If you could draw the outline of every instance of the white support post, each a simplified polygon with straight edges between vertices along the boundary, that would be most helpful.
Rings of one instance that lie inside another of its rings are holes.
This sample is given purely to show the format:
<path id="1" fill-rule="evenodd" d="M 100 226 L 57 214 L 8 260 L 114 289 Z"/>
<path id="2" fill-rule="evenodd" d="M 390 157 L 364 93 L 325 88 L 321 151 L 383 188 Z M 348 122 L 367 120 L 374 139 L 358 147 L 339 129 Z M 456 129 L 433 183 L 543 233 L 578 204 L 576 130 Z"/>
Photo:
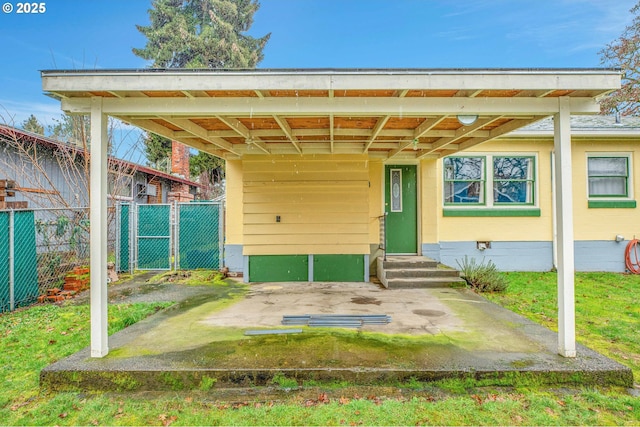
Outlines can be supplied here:
<path id="1" fill-rule="evenodd" d="M 91 130 L 90 153 L 90 290 L 91 332 L 91 357 L 105 357 L 108 353 L 108 316 L 107 283 L 107 240 L 108 236 L 107 221 L 107 165 L 108 161 L 107 152 L 108 145 L 107 128 L 107 117 L 102 110 L 102 97 L 91 97 Z"/>
<path id="2" fill-rule="evenodd" d="M 557 254 L 558 258 L 557 271 L 558 293 L 558 352 L 563 357 L 576 357 L 575 323 L 574 258 L 573 203 L 572 186 L 572 158 L 570 120 L 570 101 L 568 97 L 559 97 L 559 111 L 554 116 L 555 183 L 555 215 L 557 230 Z"/>

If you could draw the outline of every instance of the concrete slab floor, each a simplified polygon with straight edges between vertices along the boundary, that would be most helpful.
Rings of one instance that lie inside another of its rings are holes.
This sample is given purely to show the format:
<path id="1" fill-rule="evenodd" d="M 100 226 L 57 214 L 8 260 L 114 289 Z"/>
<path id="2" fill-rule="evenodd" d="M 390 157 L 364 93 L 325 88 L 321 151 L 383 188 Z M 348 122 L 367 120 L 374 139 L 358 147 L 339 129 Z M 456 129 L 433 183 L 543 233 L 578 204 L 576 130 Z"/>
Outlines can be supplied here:
<path id="1" fill-rule="evenodd" d="M 327 381 L 348 381 L 358 384 L 382 383 L 386 381 L 431 380 L 453 377 L 494 378 L 501 381 L 510 376 L 525 375 L 544 383 L 590 383 L 632 386 L 633 378 L 629 369 L 583 346 L 579 346 L 577 358 L 563 358 L 557 354 L 557 334 L 491 302 L 466 289 L 452 288 L 390 290 L 373 283 L 261 283 L 251 284 L 243 295 L 220 297 L 207 287 L 190 291 L 189 298 L 110 337 L 110 354 L 103 359 L 91 359 L 87 348 L 46 368 L 41 373 L 41 382 L 52 389 L 128 389 L 155 390 L 202 387 L 203 381 L 214 381 L 216 387 L 269 384 L 276 374 L 290 377 L 301 383 L 306 380 Z M 384 325 L 367 325 L 358 330 L 338 328 L 303 328 L 303 332 L 295 337 L 286 335 L 244 336 L 246 330 L 288 328 L 280 324 L 284 315 L 299 315 L 303 314 L 383 314 L 391 316 L 391 323 Z"/>

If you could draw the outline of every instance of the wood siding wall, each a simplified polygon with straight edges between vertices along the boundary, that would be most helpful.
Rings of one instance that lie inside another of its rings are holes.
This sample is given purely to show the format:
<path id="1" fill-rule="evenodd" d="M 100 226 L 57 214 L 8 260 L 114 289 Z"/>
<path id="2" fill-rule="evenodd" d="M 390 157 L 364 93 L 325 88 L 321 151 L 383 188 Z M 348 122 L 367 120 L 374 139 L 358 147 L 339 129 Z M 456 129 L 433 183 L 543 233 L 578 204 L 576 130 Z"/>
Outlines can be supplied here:
<path id="1" fill-rule="evenodd" d="M 369 180 L 368 161 L 366 157 L 357 155 L 343 156 L 293 156 L 249 157 L 243 160 L 243 255 L 331 254 L 369 254 Z"/>

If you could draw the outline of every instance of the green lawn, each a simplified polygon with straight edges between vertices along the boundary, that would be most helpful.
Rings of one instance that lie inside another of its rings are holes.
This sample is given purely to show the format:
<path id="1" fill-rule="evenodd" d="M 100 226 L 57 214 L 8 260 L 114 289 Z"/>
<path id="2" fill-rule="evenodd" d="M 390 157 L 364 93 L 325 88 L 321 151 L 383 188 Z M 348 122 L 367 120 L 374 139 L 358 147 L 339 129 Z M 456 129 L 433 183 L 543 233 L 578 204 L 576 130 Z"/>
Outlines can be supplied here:
<path id="1" fill-rule="evenodd" d="M 577 273 L 575 282 L 576 310 L 576 337 L 579 342 L 631 368 L 637 381 L 640 376 L 640 302 L 640 276 L 602 273 Z M 485 294 L 487 298 L 557 332 L 557 277 L 555 273 L 506 273 L 509 283 L 509 291 L 499 294 Z"/>
<path id="2" fill-rule="evenodd" d="M 524 383 L 509 387 L 484 386 L 459 379 L 430 383 L 414 382 L 362 389 L 343 384 L 328 386 L 307 383 L 307 392 L 292 392 L 277 399 L 245 400 L 227 402 L 218 400 L 212 392 L 200 391 L 189 392 L 120 394 L 54 393 L 38 387 L 38 374 L 44 366 L 89 345 L 89 311 L 87 306 L 64 305 L 36 306 L 0 316 L 0 359 L 2 387 L 0 391 L 0 425 L 7 425 L 372 425 L 640 425 L 640 398 L 629 395 L 625 390 L 609 388 L 550 388 Z M 578 337 L 584 343 L 633 368 L 635 376 L 639 374 L 639 353 L 637 292 L 640 285 L 640 278 L 611 274 L 578 274 L 576 284 Z M 490 295 L 491 299 L 550 327 L 555 328 L 555 274 L 514 273 L 507 275 L 510 285 L 506 293 Z M 114 332 L 161 308 L 163 304 L 123 304 L 110 306 L 110 333 Z"/>

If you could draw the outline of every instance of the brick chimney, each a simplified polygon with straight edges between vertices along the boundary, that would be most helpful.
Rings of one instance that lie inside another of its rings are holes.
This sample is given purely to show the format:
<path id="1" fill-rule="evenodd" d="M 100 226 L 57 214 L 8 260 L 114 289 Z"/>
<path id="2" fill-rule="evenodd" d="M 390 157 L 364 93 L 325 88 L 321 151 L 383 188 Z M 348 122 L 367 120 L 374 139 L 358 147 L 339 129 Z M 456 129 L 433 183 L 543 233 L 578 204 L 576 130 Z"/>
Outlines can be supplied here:
<path id="1" fill-rule="evenodd" d="M 172 141 L 171 168 L 171 173 L 185 179 L 190 179 L 189 168 L 189 160 L 190 156 L 189 147 L 176 141 Z M 185 184 L 175 182 L 171 184 L 171 189 L 168 195 L 168 201 L 188 202 L 194 199 L 194 195 L 189 192 L 189 186 Z"/>
<path id="2" fill-rule="evenodd" d="M 189 160 L 190 156 L 189 152 L 189 148 L 185 145 L 176 141 L 172 141 L 171 166 L 171 173 L 186 179 L 190 179 L 189 170 Z"/>

